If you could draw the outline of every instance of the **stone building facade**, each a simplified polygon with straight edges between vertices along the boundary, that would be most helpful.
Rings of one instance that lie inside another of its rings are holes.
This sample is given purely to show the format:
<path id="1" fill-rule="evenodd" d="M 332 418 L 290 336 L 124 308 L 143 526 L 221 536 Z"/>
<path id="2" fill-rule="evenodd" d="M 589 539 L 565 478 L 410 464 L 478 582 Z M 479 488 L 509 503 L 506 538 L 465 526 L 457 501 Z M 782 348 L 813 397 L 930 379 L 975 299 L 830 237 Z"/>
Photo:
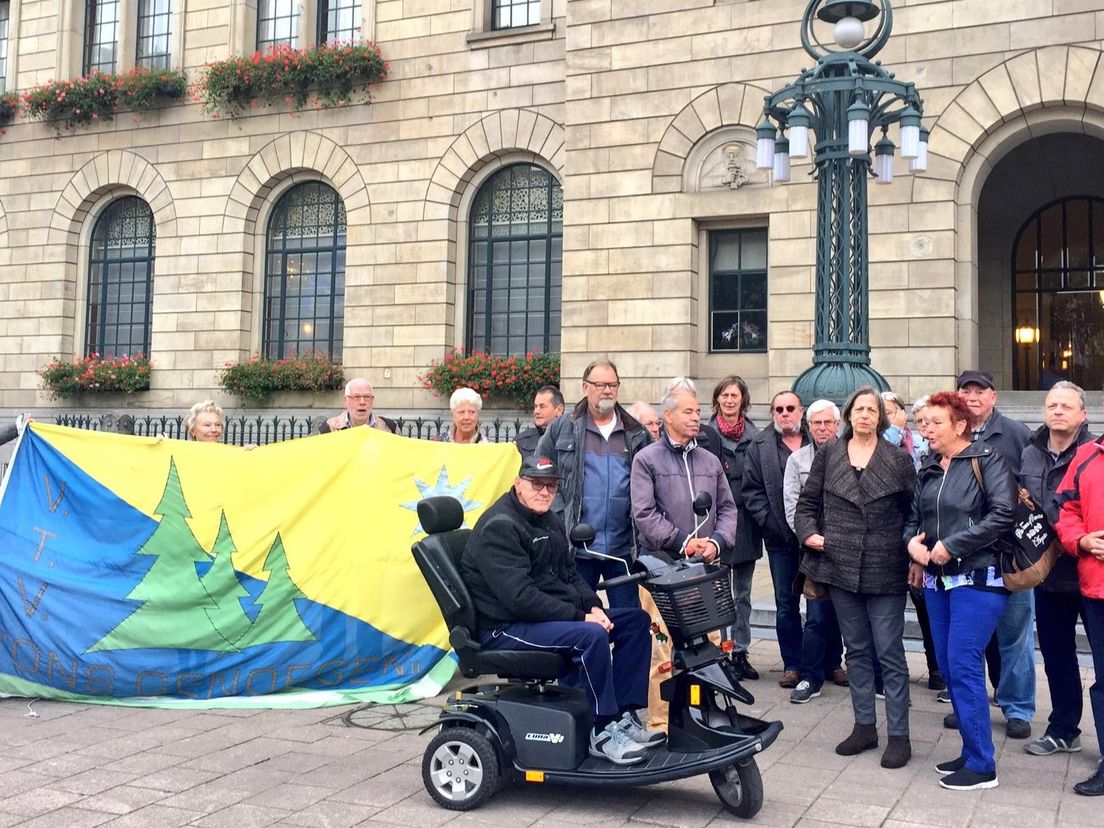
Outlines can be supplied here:
<path id="1" fill-rule="evenodd" d="M 272 260 L 269 233 L 282 196 L 303 182 L 320 181 L 337 193 L 345 212 L 343 330 L 338 338 L 346 373 L 372 379 L 381 409 L 406 410 L 438 406 L 416 377 L 449 348 L 488 341 L 493 326 L 468 305 L 480 295 L 471 282 L 487 249 L 473 243 L 478 195 L 515 164 L 541 168 L 562 198 L 562 263 L 549 247 L 529 262 L 558 283 L 539 305 L 561 351 L 569 397 L 586 362 L 607 354 L 622 368 L 625 397 L 656 399 L 666 378 L 684 373 L 709 381 L 731 372 L 745 376 L 757 401 L 789 383 L 811 362 L 816 190 L 809 162 L 795 163 L 790 184 L 754 168 L 754 133 L 765 94 L 791 80 L 810 60 L 800 47 L 799 22 L 807 0 L 542 0 L 495 28 L 504 0 L 364 0 L 355 6 L 364 37 L 378 43 L 391 68 L 367 105 L 211 119 L 193 101 L 60 134 L 49 124 L 19 120 L 0 139 L 0 409 L 47 407 L 34 372 L 53 356 L 73 357 L 89 350 L 90 277 L 97 220 L 122 197 L 138 197 L 149 207 L 156 236 L 149 329 L 154 386 L 128 405 L 176 409 L 217 393 L 217 369 L 266 348 L 266 276 L 287 277 Z M 922 91 L 931 149 L 928 171 L 912 174 L 899 159 L 893 185 L 870 188 L 872 364 L 907 398 L 948 385 L 959 370 L 979 366 L 994 372 L 1001 387 L 1032 389 L 1056 373 L 1099 386 L 1104 346 L 1104 67 L 1104 0 L 896 0 L 894 33 L 880 59 Z M 168 60 L 196 80 L 207 62 L 256 50 L 259 18 L 278 8 L 297 18 L 299 45 L 316 43 L 324 23 L 315 0 L 171 0 Z M 82 72 L 90 0 L 10 0 L 4 78 L 9 91 Z M 116 69 L 132 67 L 149 0 L 117 0 Z"/>

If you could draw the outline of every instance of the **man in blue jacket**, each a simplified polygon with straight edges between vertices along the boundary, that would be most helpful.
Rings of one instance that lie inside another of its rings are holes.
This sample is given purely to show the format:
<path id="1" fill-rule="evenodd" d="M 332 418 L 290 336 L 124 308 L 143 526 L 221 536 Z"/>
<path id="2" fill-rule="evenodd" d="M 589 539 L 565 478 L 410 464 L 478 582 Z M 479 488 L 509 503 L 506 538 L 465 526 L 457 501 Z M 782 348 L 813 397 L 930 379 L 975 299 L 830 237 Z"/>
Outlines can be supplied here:
<path id="1" fill-rule="evenodd" d="M 620 384 L 617 367 L 608 360 L 596 360 L 583 372 L 582 389 L 584 397 L 570 414 L 559 417 L 550 424 L 538 444 L 536 455 L 553 459 L 561 470 L 563 483 L 552 510 L 562 517 L 568 532 L 577 523 L 587 523 L 596 529 L 596 538 L 591 547 L 596 551 L 628 559 L 635 553 L 636 541 L 630 506 L 630 476 L 633 459 L 640 450 L 651 442 L 651 436 L 617 401 Z M 624 574 L 624 566 L 614 562 L 581 560 L 578 564 L 579 572 L 594 589 L 601 578 Z M 610 607 L 639 607 L 638 590 L 635 583 L 614 588 L 608 594 Z"/>
<path id="2" fill-rule="evenodd" d="M 1035 689 L 1034 634 L 1035 611 L 1034 591 L 1026 590 L 1011 595 L 1002 614 L 994 637 L 999 655 L 993 652 L 992 643 L 987 653 L 991 680 L 996 688 L 996 700 L 1006 718 L 1006 733 L 1010 738 L 1025 739 L 1031 735 L 1030 723 L 1036 707 Z M 1031 432 L 1024 424 L 1006 417 L 996 408 L 997 394 L 992 376 L 986 372 L 968 369 L 957 378 L 957 390 L 972 415 L 973 441 L 985 444 L 999 452 L 1014 475 L 1019 475 L 1022 452 L 1030 440 Z"/>

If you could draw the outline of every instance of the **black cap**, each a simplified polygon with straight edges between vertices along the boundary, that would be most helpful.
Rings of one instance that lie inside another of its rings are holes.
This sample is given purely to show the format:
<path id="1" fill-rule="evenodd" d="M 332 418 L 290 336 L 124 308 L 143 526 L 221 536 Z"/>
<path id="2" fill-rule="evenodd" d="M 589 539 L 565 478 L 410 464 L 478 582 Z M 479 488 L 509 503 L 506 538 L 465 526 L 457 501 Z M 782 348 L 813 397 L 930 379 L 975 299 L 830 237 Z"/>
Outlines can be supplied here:
<path id="1" fill-rule="evenodd" d="M 526 455 L 517 476 L 528 479 L 561 479 L 556 461 L 546 457 L 539 457 L 535 455 Z"/>
<path id="2" fill-rule="evenodd" d="M 960 389 L 969 384 L 976 384 L 984 388 L 994 389 L 995 385 L 991 374 L 987 372 L 976 370 L 968 370 L 961 373 L 958 378 L 956 388 Z"/>

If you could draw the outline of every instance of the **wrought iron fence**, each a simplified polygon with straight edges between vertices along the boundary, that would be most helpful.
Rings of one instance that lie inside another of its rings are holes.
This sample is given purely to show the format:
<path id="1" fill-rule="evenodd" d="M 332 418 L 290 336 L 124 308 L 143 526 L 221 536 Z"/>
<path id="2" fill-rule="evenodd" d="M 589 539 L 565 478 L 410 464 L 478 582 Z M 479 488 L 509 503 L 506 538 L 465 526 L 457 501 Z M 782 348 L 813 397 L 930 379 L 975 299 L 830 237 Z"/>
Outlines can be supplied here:
<path id="1" fill-rule="evenodd" d="M 82 429 L 145 436 L 161 436 L 174 439 L 188 439 L 184 426 L 184 417 L 179 415 L 139 415 L 106 413 L 102 414 L 60 414 L 55 416 L 56 424 Z M 317 433 L 317 428 L 323 418 L 284 416 L 226 417 L 222 442 L 240 446 L 250 444 L 259 446 L 308 436 Z M 452 423 L 439 417 L 431 418 L 395 418 L 400 435 L 421 439 L 436 439 Z M 494 442 L 511 442 L 524 427 L 520 418 L 508 419 L 496 417 L 492 420 L 480 423 L 480 429 L 487 440 Z"/>

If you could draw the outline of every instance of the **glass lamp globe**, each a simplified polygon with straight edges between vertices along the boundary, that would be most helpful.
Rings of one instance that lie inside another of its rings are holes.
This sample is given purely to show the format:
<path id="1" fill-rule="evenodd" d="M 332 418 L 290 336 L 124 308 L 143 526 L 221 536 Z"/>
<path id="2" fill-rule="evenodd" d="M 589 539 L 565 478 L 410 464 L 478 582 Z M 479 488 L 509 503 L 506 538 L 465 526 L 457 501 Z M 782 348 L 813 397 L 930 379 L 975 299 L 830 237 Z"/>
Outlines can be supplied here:
<path id="1" fill-rule="evenodd" d="M 834 26 L 834 40 L 839 47 L 848 50 L 852 50 L 862 42 L 865 36 L 865 30 L 863 22 L 855 17 L 850 16 L 840 19 Z"/>

